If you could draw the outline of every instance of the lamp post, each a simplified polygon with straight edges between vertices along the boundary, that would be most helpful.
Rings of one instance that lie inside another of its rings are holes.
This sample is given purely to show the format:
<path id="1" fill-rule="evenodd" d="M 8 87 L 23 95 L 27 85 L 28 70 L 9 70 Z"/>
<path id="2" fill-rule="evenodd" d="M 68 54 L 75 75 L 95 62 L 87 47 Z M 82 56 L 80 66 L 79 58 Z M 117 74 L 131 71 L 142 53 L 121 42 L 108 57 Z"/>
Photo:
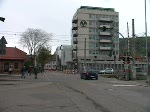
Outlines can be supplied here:
<path id="1" fill-rule="evenodd" d="M 145 1 L 145 30 L 146 44 L 146 68 L 147 78 L 146 82 L 149 83 L 150 83 L 150 79 L 149 70 L 149 63 L 148 50 L 148 43 L 147 38 L 148 40 L 147 33 L 147 17 L 146 12 L 147 14 L 146 7 L 146 0 Z"/>
<path id="2" fill-rule="evenodd" d="M 129 80 L 129 75 L 127 71 L 128 69 L 127 61 L 128 53 L 128 44 L 126 40 L 125 42 L 126 49 L 125 56 L 125 66 L 126 76 L 126 80 Z M 125 38 L 119 31 L 115 30 L 113 30 L 119 34 L 125 39 Z M 103 31 L 105 31 L 107 29 L 104 25 L 103 27 Z M 114 57 L 114 64 L 115 62 L 115 58 L 117 57 Z"/>
<path id="3" fill-rule="evenodd" d="M 6 18 L 1 17 L 0 16 L 0 21 L 3 21 L 4 23 L 5 19 Z"/>
<path id="4" fill-rule="evenodd" d="M 128 52 L 128 46 L 127 48 L 128 44 L 126 40 L 125 42 L 125 46 L 127 47 L 125 47 L 127 51 L 125 53 L 125 70 L 126 76 L 126 80 L 129 80 L 128 65 L 127 62 L 128 54 L 129 50 Z M 124 40 L 125 38 L 120 32 L 116 32 L 119 33 L 123 38 Z"/>
<path id="5" fill-rule="evenodd" d="M 96 60 L 97 56 L 94 56 L 95 60 L 95 70 L 96 68 Z"/>

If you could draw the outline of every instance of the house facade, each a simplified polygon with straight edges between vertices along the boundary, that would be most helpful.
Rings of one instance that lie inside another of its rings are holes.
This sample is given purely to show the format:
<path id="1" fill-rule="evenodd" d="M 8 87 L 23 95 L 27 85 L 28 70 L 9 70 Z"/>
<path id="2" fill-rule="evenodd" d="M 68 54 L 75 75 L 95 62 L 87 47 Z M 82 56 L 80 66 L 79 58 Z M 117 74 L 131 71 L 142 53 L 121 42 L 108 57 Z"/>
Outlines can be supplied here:
<path id="1" fill-rule="evenodd" d="M 12 69 L 12 74 L 16 73 L 20 73 L 20 71 L 22 67 L 24 64 L 25 60 L 27 60 L 27 53 L 26 53 L 23 51 L 15 47 L 6 47 L 6 54 L 1 55 L 0 53 L 0 72 L 1 74 L 5 73 L 4 74 L 9 72 L 9 68 L 11 65 Z"/>

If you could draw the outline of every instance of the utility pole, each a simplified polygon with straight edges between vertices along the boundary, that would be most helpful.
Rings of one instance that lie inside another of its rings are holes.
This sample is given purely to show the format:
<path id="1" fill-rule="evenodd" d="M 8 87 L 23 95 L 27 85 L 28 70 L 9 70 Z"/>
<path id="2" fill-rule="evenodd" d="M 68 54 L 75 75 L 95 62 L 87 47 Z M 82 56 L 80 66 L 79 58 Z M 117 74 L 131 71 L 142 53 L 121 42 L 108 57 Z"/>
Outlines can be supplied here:
<path id="1" fill-rule="evenodd" d="M 146 44 L 146 69 L 147 77 L 147 81 L 145 82 L 150 83 L 150 79 L 149 68 L 149 63 L 148 50 L 148 42 L 147 38 L 148 40 L 147 33 L 147 13 L 146 15 L 147 11 L 146 8 L 147 10 L 146 4 L 146 0 L 145 1 L 145 30 Z"/>
<path id="2" fill-rule="evenodd" d="M 127 49 L 128 53 L 130 52 L 130 48 L 129 37 L 129 30 L 128 21 L 127 23 L 127 29 L 128 41 L 128 51 Z"/>
<path id="3" fill-rule="evenodd" d="M 78 72 L 78 65 L 77 52 L 77 42 L 76 44 L 76 59 L 75 66 L 75 70 L 76 68 Z"/>
<path id="4" fill-rule="evenodd" d="M 84 69 L 86 69 L 86 39 L 85 37 L 84 46 Z"/>
<path id="5" fill-rule="evenodd" d="M 123 35 L 119 32 L 118 32 L 123 38 L 125 41 L 124 45 L 125 43 L 125 51 L 126 49 L 124 56 L 125 54 L 125 70 L 126 80 L 129 80 L 129 75 L 127 69 L 128 71 L 127 58 L 128 58 L 127 55 L 128 57 L 127 48 L 128 46 L 127 41 Z"/>
<path id="6" fill-rule="evenodd" d="M 132 39 L 133 39 L 132 43 L 133 41 L 132 46 L 133 44 L 132 50 L 132 54 L 133 66 L 135 66 L 135 34 L 134 23 L 134 19 L 132 19 Z"/>
<path id="7" fill-rule="evenodd" d="M 129 48 L 130 47 L 129 40 L 129 30 L 128 21 L 127 24 L 127 36 L 128 34 L 127 43 L 127 56 L 129 59 L 129 51 L 130 53 Z M 130 80 L 130 76 L 131 77 L 129 72 L 130 68 L 128 61 L 127 63 L 128 70 L 127 73 L 127 80 Z M 130 62 L 130 59 L 129 60 Z"/>
<path id="8" fill-rule="evenodd" d="M 135 68 L 136 70 L 135 65 L 135 53 L 136 55 L 135 48 L 135 34 L 134 23 L 134 19 L 132 19 L 132 68 L 133 74 L 133 78 L 136 78 L 136 71 Z"/>
<path id="9" fill-rule="evenodd" d="M 94 56 L 95 62 L 95 69 L 97 69 L 96 66 L 96 62 L 97 56 Z"/>

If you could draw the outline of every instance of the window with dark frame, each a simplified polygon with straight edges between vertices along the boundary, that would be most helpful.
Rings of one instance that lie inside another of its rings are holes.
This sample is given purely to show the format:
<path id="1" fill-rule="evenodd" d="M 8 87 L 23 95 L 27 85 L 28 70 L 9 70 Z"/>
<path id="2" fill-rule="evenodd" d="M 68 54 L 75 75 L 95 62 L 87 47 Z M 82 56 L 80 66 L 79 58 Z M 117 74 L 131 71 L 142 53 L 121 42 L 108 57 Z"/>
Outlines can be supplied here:
<path id="1" fill-rule="evenodd" d="M 14 65 L 14 69 L 18 69 L 18 62 L 15 62 Z"/>

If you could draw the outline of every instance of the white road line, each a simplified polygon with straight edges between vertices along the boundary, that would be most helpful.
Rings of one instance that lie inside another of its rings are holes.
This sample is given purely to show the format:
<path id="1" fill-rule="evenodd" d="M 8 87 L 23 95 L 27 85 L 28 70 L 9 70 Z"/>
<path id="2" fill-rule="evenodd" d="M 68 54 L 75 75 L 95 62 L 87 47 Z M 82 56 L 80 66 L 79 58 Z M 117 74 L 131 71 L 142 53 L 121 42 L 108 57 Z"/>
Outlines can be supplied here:
<path id="1" fill-rule="evenodd" d="M 129 87 L 136 86 L 138 85 L 128 85 L 124 84 L 126 85 L 113 85 L 111 86 L 116 86 L 125 87 Z"/>
<path id="2" fill-rule="evenodd" d="M 47 76 L 45 72 L 44 74 L 45 76 L 48 81 L 50 81 L 50 80 Z M 51 81 L 50 83 L 52 83 Z"/>

